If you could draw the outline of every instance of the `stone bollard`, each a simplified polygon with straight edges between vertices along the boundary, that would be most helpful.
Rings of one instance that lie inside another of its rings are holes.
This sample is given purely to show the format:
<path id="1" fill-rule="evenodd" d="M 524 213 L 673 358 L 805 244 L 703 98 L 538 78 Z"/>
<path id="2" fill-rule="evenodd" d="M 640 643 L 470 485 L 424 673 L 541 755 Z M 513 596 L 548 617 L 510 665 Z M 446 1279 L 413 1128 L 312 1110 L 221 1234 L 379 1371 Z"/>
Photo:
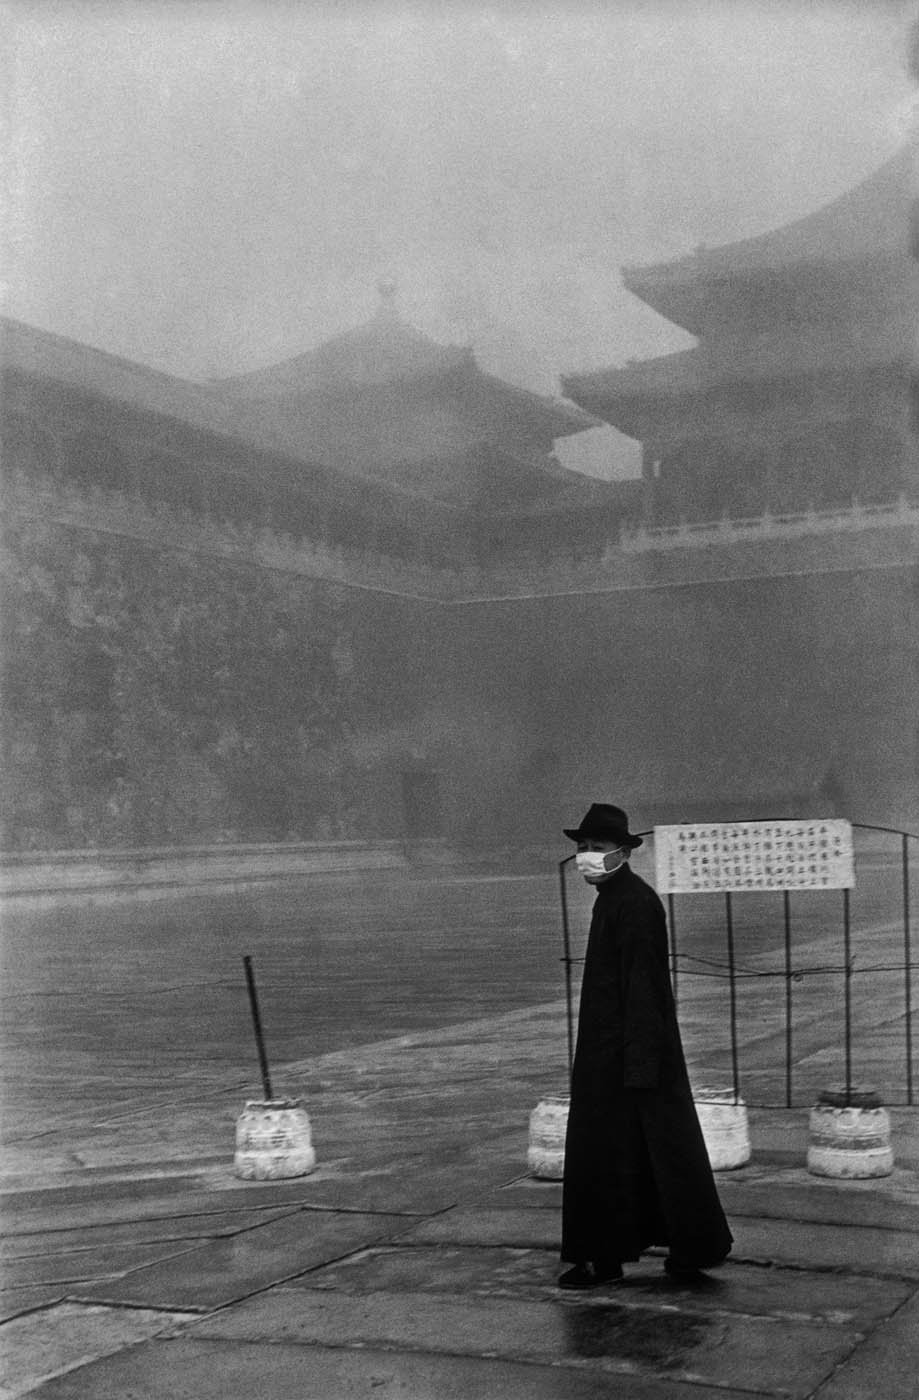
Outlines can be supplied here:
<path id="1" fill-rule="evenodd" d="M 236 1175 L 247 1180 L 285 1179 L 305 1175 L 315 1170 L 316 1155 L 311 1142 L 310 1121 L 299 1100 L 280 1099 L 276 1100 L 248 1101 L 236 1124 L 236 1146 L 234 1169 Z"/>
<path id="2" fill-rule="evenodd" d="M 750 1161 L 752 1154 L 746 1105 L 742 1099 L 736 1098 L 732 1090 L 702 1088 L 693 1096 L 712 1171 L 732 1170 L 743 1166 Z"/>
<path id="3" fill-rule="evenodd" d="M 864 1179 L 888 1176 L 893 1172 L 893 1154 L 890 1141 L 890 1119 L 876 1091 L 866 1086 L 858 1087 L 833 1086 L 818 1095 L 818 1102 L 810 1111 L 807 1169 L 812 1175 L 840 1179 Z"/>
<path id="4" fill-rule="evenodd" d="M 550 1180 L 562 1180 L 564 1175 L 565 1143 L 569 1105 L 569 1098 L 551 1097 L 539 1102 L 530 1115 L 527 1166 L 530 1174 L 539 1179 Z"/>

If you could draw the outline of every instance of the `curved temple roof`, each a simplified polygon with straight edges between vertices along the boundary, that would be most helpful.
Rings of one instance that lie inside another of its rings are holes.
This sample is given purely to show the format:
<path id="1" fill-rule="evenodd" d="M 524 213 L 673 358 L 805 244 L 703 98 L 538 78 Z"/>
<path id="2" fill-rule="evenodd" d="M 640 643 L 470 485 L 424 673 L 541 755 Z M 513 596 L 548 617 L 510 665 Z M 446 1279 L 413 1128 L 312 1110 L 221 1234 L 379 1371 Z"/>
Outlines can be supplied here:
<path id="1" fill-rule="evenodd" d="M 909 219 L 915 181 L 913 145 L 905 144 L 886 163 L 842 195 L 796 221 L 753 237 L 710 248 L 700 248 L 685 257 L 657 264 L 622 267 L 623 284 L 644 302 L 681 325 L 690 284 L 696 284 L 696 295 L 710 298 L 716 294 L 713 285 L 721 281 L 780 273 L 797 265 L 820 264 L 824 266 L 908 254 Z"/>
<path id="2" fill-rule="evenodd" d="M 9 318 L 0 318 L 0 359 L 6 371 L 45 379 L 269 453 L 289 463 L 302 463 L 331 475 L 366 478 L 412 495 L 463 507 L 483 501 L 494 505 L 503 483 L 527 495 L 557 495 L 561 484 L 590 493 L 590 480 L 553 465 L 550 455 L 554 440 L 597 426 L 599 421 L 571 403 L 527 391 L 479 370 L 470 349 L 438 345 L 389 313 L 276 366 L 208 384 L 193 383 Z M 484 484 L 479 461 L 485 460 L 490 488 Z"/>
<path id="3" fill-rule="evenodd" d="M 562 378 L 562 391 L 575 402 L 631 435 L 642 436 L 656 407 L 695 394 L 716 383 L 855 371 L 906 362 L 912 340 L 919 268 L 909 254 L 914 150 L 905 145 L 885 164 L 844 195 L 791 224 L 753 238 L 697 252 L 676 261 L 623 270 L 624 284 L 646 303 L 702 338 L 700 346 L 665 356 Z"/>
<path id="4" fill-rule="evenodd" d="M 211 387 L 235 400 L 294 404 L 346 395 L 350 400 L 381 391 L 413 388 L 420 394 L 448 392 L 454 411 L 460 409 L 469 436 L 492 435 L 497 413 L 506 415 L 505 431 L 524 432 L 548 441 L 598 426 L 595 420 L 574 405 L 514 386 L 479 369 L 470 347 L 440 345 L 403 321 L 386 305 L 366 324 L 331 338 L 313 350 L 254 372 L 213 381 Z"/>

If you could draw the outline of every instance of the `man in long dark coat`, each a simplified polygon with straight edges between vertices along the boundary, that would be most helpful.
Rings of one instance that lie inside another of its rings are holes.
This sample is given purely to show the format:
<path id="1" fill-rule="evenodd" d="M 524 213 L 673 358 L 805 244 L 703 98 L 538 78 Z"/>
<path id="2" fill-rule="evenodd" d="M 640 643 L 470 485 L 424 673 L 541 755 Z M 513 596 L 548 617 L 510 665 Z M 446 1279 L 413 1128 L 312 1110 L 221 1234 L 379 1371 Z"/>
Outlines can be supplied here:
<path id="1" fill-rule="evenodd" d="M 622 1261 L 636 1260 L 650 1246 L 668 1246 L 665 1267 L 670 1274 L 690 1275 L 724 1261 L 733 1241 L 718 1197 L 687 1074 L 669 975 L 666 917 L 657 893 L 629 868 L 628 858 L 642 839 L 629 833 L 626 813 L 610 804 L 593 804 L 578 828 L 564 831 L 578 845 L 577 866 L 584 878 L 597 889 L 584 965 L 567 1134 L 563 1191 L 562 1260 L 573 1265 L 558 1280 L 562 1288 L 585 1288 L 622 1278 Z"/>

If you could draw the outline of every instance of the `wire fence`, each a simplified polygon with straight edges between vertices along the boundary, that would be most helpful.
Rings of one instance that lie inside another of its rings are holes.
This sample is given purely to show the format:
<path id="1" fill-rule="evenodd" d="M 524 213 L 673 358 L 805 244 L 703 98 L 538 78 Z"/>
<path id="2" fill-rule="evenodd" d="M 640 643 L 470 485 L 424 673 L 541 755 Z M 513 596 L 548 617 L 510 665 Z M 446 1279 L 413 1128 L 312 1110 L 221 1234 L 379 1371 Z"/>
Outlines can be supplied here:
<path id="1" fill-rule="evenodd" d="M 855 911 L 852 888 L 833 891 L 835 910 L 822 891 L 815 907 L 811 891 L 776 890 L 771 897 L 781 901 L 779 919 L 761 894 L 753 897 L 728 890 L 707 898 L 703 910 L 699 895 L 667 895 L 671 984 L 679 1011 L 702 987 L 724 984 L 728 999 L 728 1043 L 720 1048 L 729 1065 L 731 1087 L 736 1102 L 749 1082 L 774 1086 L 757 1100 L 764 1106 L 794 1106 L 806 1062 L 838 1063 L 847 1102 L 866 1087 L 854 1079 L 869 1066 L 872 1075 L 883 1074 L 884 1101 L 891 1106 L 915 1107 L 916 1081 L 911 903 L 911 861 L 919 835 L 899 829 L 853 822 L 853 833 L 860 833 L 862 849 L 856 851 L 856 887 L 862 895 Z M 574 1055 L 573 968 L 585 960 L 573 954 L 567 877 L 573 854 L 559 863 L 567 1019 L 569 1079 Z M 738 907 L 750 898 L 757 900 L 753 956 L 738 956 Z M 782 989 L 779 997 L 756 996 L 756 1035 L 742 1021 L 738 1004 L 745 989 L 765 989 L 770 983 Z M 798 1014 L 801 991 L 816 986 L 808 1019 Z M 717 1027 L 712 1023 L 709 1045 L 718 1041 Z M 856 943 L 877 952 L 854 951 Z M 654 830 L 638 833 L 653 841 Z"/>

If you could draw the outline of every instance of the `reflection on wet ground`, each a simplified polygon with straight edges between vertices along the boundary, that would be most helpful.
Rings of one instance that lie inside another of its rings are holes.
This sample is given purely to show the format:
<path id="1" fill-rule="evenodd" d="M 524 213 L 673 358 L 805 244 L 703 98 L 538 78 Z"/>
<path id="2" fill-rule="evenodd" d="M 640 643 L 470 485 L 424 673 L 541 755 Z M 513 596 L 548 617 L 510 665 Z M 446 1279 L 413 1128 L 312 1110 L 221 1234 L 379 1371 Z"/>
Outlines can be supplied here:
<path id="1" fill-rule="evenodd" d="M 685 1363 L 687 1356 L 720 1326 L 716 1320 L 695 1314 L 644 1310 L 605 1302 L 601 1303 L 564 1305 L 561 1309 L 565 1353 L 572 1357 L 594 1358 L 614 1356 L 620 1359 L 644 1364 L 663 1370 L 679 1367 Z"/>

